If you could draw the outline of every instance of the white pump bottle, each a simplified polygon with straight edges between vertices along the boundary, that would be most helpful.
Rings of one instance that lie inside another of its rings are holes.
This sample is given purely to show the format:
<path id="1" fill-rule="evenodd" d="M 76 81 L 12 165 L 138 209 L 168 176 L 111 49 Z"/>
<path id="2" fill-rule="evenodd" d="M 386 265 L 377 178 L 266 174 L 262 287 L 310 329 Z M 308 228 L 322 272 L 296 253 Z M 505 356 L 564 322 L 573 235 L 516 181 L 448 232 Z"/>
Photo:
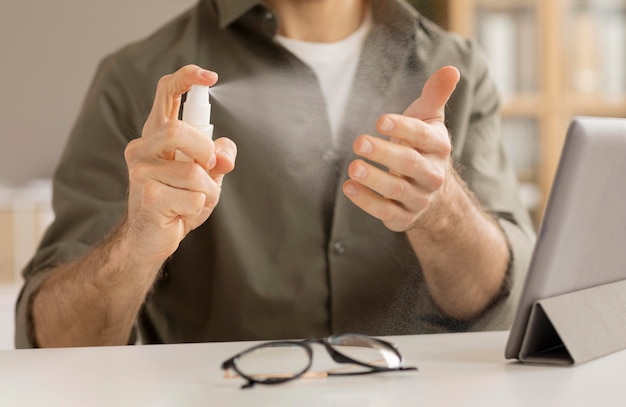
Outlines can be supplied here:
<path id="1" fill-rule="evenodd" d="M 212 139 L 213 134 L 213 124 L 210 123 L 211 111 L 211 106 L 209 100 L 209 86 L 197 85 L 192 85 L 190 90 L 187 94 L 183 107 L 182 120 L 198 129 Z M 187 156 L 183 153 L 177 150 L 175 159 L 179 161 L 185 161 L 194 162 L 191 158 Z"/>

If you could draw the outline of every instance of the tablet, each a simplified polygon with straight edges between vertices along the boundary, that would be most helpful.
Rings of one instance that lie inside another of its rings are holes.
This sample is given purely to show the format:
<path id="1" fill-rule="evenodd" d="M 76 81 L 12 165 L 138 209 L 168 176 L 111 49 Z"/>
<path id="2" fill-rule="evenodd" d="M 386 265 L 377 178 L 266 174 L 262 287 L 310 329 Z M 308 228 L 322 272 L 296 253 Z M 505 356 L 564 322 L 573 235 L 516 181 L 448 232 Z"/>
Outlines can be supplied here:
<path id="1" fill-rule="evenodd" d="M 626 279 L 626 119 L 589 117 L 576 117 L 571 122 L 567 132 L 558 167 L 546 206 L 513 325 L 510 331 L 504 355 L 509 359 L 519 359 L 521 345 L 525 334 L 532 306 L 536 301 L 579 290 Z"/>

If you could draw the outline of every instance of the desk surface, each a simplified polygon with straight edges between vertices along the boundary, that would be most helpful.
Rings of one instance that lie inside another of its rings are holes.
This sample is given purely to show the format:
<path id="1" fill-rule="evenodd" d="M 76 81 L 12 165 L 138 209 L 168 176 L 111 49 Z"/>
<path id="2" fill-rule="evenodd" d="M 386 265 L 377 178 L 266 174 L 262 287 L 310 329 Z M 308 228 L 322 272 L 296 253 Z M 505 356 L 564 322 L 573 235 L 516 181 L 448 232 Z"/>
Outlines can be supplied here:
<path id="1" fill-rule="evenodd" d="M 420 371 L 349 377 L 332 377 L 324 379 L 302 379 L 275 386 L 257 386 L 252 389 L 240 390 L 241 379 L 224 379 L 220 366 L 222 361 L 247 347 L 250 343 L 224 343 L 32 350 L 0 350 L 0 406 L 117 406 L 182 406 L 253 406 L 260 405 L 285 406 L 493 406 L 626 406 L 626 350 L 576 367 L 558 367 L 525 365 L 505 360 L 503 355 L 507 332 L 480 333 L 404 336 L 386 338 L 396 343 L 409 365 L 418 365 Z M 323 348 L 316 348 L 315 353 L 323 353 Z"/>

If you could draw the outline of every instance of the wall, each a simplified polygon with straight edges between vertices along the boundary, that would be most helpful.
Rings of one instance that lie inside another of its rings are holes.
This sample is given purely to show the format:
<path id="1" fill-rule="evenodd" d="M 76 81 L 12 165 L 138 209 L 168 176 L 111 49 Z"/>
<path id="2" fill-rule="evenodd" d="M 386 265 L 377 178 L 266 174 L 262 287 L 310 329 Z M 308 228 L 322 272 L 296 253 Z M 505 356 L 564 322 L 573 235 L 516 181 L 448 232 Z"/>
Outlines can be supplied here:
<path id="1" fill-rule="evenodd" d="M 0 8 L 0 184 L 19 185 L 33 178 L 50 178 L 99 60 L 106 54 L 131 41 L 148 35 L 160 25 L 194 4 L 197 0 L 118 0 L 96 1 L 85 0 L 27 1 L 5 0 Z"/>

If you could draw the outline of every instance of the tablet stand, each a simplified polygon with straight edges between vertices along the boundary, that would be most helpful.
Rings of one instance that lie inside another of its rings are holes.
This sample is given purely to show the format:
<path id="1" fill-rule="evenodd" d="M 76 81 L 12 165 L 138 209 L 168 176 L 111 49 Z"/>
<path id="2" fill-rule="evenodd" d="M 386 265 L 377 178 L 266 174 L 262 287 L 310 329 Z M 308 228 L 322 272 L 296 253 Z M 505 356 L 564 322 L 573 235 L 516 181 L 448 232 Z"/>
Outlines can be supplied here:
<path id="1" fill-rule="evenodd" d="M 533 305 L 521 347 L 519 360 L 523 362 L 545 364 L 572 365 L 583 363 L 621 350 L 626 349 L 626 280 L 623 280 L 537 301 Z"/>

